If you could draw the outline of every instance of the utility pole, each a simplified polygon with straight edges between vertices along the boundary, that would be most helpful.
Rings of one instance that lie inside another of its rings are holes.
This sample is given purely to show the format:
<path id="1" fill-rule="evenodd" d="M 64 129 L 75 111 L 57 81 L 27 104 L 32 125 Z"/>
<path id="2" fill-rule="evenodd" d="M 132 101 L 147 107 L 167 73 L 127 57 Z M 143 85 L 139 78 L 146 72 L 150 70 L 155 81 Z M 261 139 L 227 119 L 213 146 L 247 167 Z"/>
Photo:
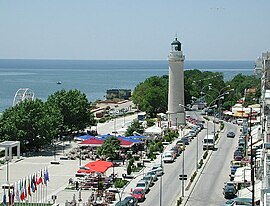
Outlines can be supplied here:
<path id="1" fill-rule="evenodd" d="M 249 125 L 250 123 L 249 128 L 249 135 L 251 139 L 250 138 L 251 144 L 251 150 L 250 148 L 251 156 L 251 176 L 252 192 L 252 206 L 255 206 L 255 182 L 254 178 L 255 180 L 254 173 L 254 167 L 253 152 L 253 139 L 251 133 L 251 124 L 252 112 L 252 108 L 250 108 L 250 117 L 249 121 L 250 119 Z"/>

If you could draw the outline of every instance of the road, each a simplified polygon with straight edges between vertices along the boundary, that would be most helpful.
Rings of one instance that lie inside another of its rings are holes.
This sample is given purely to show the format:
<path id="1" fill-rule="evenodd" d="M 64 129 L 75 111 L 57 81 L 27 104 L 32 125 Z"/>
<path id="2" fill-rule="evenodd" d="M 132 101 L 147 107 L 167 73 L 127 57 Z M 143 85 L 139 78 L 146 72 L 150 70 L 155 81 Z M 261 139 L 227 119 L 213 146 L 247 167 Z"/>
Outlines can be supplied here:
<path id="1" fill-rule="evenodd" d="M 229 181 L 230 166 L 230 162 L 233 157 L 233 152 L 237 145 L 237 140 L 240 133 L 239 129 L 234 125 L 225 122 L 225 128 L 224 133 L 221 133 L 221 137 L 217 145 L 218 150 L 213 152 L 200 177 L 193 191 L 190 196 L 186 205 L 189 206 L 202 206 L 200 205 L 215 206 L 220 205 L 226 201 L 223 196 L 223 190 L 224 182 Z M 236 138 L 227 138 L 226 134 L 228 130 L 233 130 L 236 134 Z"/>
<path id="2" fill-rule="evenodd" d="M 160 178 L 156 184 L 152 187 L 150 192 L 146 196 L 146 200 L 139 205 L 149 206 L 147 205 L 154 205 L 159 206 L 157 205 L 175 206 L 176 200 L 180 197 L 182 193 L 181 188 L 182 188 L 181 183 L 182 183 L 179 179 L 179 175 L 182 174 L 183 154 L 181 154 L 174 163 L 168 163 L 164 164 L 164 170 L 165 174 L 163 175 L 162 179 Z M 208 130 L 204 129 L 198 135 L 198 139 L 195 138 L 187 147 L 184 156 L 184 169 L 185 167 L 184 173 L 187 174 L 189 180 L 193 172 L 195 171 L 196 167 L 197 145 L 198 147 L 198 160 L 200 160 L 203 154 L 202 145 L 202 141 Z M 185 183 L 185 187 L 187 186 L 188 180 Z"/>
<path id="3" fill-rule="evenodd" d="M 222 190 L 224 183 L 229 180 L 230 166 L 230 161 L 232 160 L 233 152 L 237 145 L 237 138 L 240 133 L 237 126 L 225 123 L 225 129 L 223 133 L 221 133 L 221 137 L 217 145 L 218 150 L 213 152 L 200 177 L 192 192 L 192 188 L 184 193 L 185 197 L 189 196 L 188 201 L 186 205 L 210 205 L 219 205 L 225 202 L 222 192 Z M 174 163 L 170 163 L 164 164 L 164 169 L 165 173 L 162 178 L 159 179 L 146 196 L 146 200 L 139 205 L 175 205 L 176 201 L 182 194 L 182 189 L 181 182 L 178 175 L 182 174 L 183 157 L 182 153 Z M 203 129 L 198 135 L 198 138 L 195 138 L 186 149 L 185 153 L 184 168 L 185 174 L 187 174 L 189 180 L 196 168 L 197 150 L 198 147 L 198 160 L 200 160 L 203 154 L 202 145 L 202 140 L 207 133 L 207 129 Z M 110 131 L 110 133 L 122 127 L 124 122 L 132 121 L 137 115 L 131 115 L 133 116 L 128 116 L 116 119 L 106 123 L 106 124 L 98 124 L 98 132 L 101 134 Z M 231 130 L 236 133 L 236 137 L 232 139 L 226 137 L 227 130 Z M 212 122 L 208 122 L 208 133 L 211 134 L 214 130 L 214 126 Z M 199 116 L 195 112 L 191 112 L 190 115 L 195 118 Z M 185 189 L 186 187 L 189 181 L 185 181 Z M 218 128 L 216 125 L 216 131 Z"/>

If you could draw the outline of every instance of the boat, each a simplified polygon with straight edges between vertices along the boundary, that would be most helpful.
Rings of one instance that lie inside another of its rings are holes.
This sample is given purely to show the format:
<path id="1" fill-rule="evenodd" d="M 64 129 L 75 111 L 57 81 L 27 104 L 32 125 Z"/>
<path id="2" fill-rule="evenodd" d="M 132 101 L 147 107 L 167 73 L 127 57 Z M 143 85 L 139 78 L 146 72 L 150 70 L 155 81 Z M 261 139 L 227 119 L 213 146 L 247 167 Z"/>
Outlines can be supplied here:
<path id="1" fill-rule="evenodd" d="M 60 81 L 58 81 L 57 84 L 62 84 L 62 82 Z"/>

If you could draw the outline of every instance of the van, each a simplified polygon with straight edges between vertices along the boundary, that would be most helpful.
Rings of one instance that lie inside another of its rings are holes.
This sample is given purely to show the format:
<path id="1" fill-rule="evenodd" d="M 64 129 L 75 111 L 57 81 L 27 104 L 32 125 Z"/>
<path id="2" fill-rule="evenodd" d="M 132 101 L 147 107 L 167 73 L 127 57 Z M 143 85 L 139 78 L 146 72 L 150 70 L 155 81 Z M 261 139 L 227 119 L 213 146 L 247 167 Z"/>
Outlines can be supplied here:
<path id="1" fill-rule="evenodd" d="M 214 150 L 215 148 L 215 136 L 213 135 L 206 135 L 203 140 L 203 150 L 207 150 L 209 149 Z"/>

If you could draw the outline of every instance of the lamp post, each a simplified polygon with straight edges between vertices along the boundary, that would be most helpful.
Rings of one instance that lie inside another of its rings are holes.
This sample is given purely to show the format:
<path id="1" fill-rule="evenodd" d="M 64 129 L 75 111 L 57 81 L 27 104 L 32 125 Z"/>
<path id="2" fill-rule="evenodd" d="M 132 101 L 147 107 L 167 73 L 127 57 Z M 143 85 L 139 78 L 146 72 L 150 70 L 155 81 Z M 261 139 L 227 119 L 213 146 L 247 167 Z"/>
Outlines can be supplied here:
<path id="1" fill-rule="evenodd" d="M 8 156 L 6 157 L 7 167 L 7 174 L 6 172 L 7 183 L 9 186 L 9 163 L 10 157 Z"/>

